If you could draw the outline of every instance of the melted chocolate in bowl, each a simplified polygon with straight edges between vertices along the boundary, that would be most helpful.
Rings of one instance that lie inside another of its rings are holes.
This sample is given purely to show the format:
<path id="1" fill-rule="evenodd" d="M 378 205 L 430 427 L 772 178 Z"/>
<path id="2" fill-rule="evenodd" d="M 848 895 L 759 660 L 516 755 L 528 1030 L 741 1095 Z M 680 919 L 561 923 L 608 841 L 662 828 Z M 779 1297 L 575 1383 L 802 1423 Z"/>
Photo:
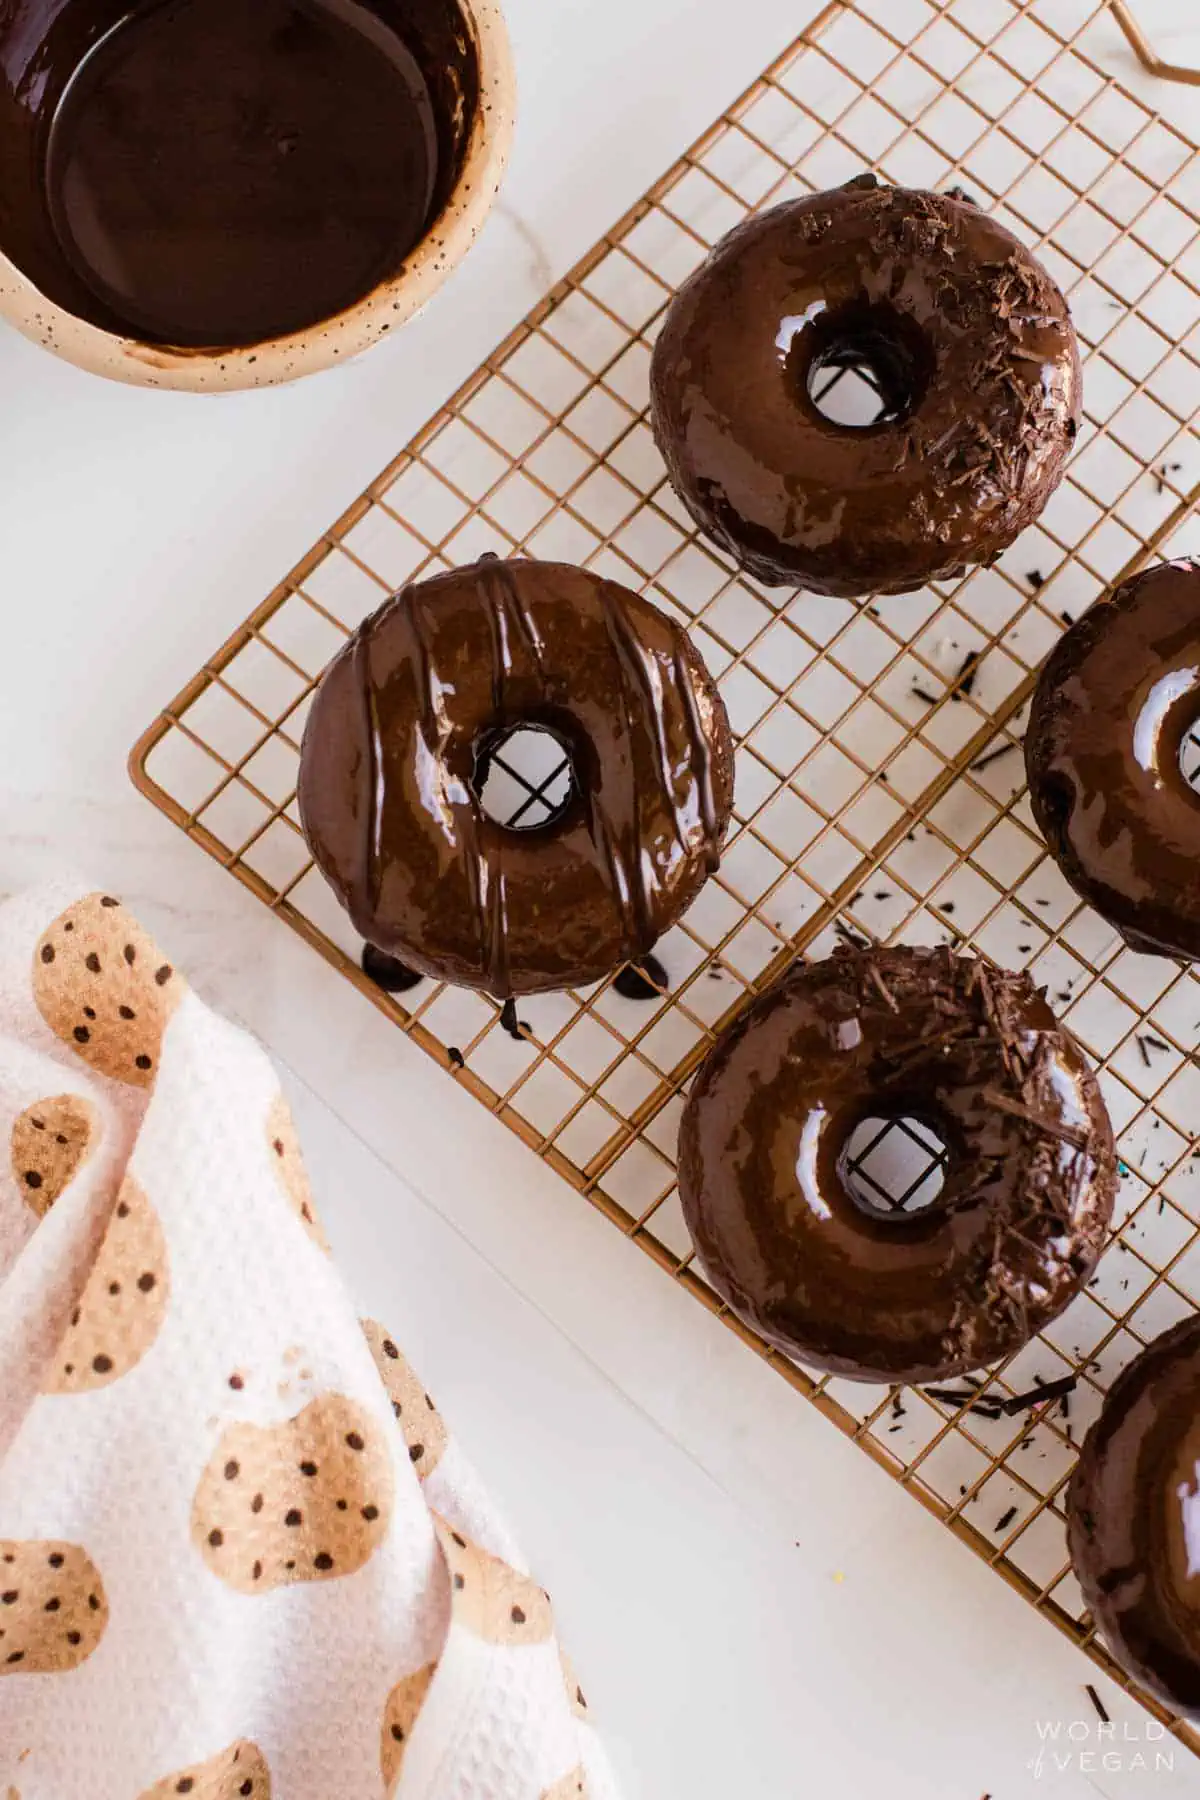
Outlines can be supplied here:
<path id="1" fill-rule="evenodd" d="M 301 330 L 349 307 L 398 270 L 444 203 L 460 168 L 478 89 L 474 47 L 453 0 L 144 0 L 18 0 L 0 32 L 0 235 L 5 250 L 52 299 L 93 323 L 149 341 L 192 347 L 253 344 Z"/>

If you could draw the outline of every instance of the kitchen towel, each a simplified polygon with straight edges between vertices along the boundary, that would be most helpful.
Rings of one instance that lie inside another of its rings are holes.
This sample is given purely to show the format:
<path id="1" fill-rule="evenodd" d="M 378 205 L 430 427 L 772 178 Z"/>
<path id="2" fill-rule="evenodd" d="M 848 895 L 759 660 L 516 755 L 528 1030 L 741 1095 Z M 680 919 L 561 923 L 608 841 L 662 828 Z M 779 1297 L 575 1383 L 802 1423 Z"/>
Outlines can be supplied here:
<path id="1" fill-rule="evenodd" d="M 438 1411 L 385 1326 L 360 1321 L 328 1252 L 289 1111 L 271 1062 L 249 1036 L 210 1010 L 115 897 L 40 890 L 0 906 L 0 1152 L 0 1331 L 0 1797 L 20 1800 L 609 1800 L 614 1790 L 579 1687 L 556 1641 L 551 1609 Z"/>

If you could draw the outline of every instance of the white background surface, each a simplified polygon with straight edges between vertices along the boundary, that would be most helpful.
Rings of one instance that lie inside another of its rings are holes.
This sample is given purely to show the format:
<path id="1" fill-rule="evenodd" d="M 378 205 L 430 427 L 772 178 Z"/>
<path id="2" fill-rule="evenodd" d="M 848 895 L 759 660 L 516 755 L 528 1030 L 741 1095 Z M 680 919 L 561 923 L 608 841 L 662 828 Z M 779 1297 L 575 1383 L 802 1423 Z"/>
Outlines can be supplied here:
<path id="1" fill-rule="evenodd" d="M 1144 1720 L 1042 1621 L 641 1256 L 126 786 L 123 760 L 138 731 L 501 336 L 818 9 L 807 0 L 508 0 L 523 99 L 517 151 L 502 205 L 475 252 L 420 322 L 358 364 L 290 390 L 202 401 L 106 386 L 0 331 L 0 881 L 7 887 L 70 862 L 127 894 L 208 996 L 249 1022 L 290 1070 L 315 1184 L 348 1276 L 365 1306 L 397 1331 L 513 1516 L 548 1586 L 631 1800 L 791 1800 L 809 1794 L 853 1800 L 1008 1800 L 1024 1794 L 1200 1796 L 1200 1764 L 1177 1750 L 1175 1774 L 1133 1772 L 1134 1741 L 1115 1745 L 1123 1770 L 1089 1774 L 1078 1766 L 1030 1765 L 1039 1750 L 1037 1722 L 1093 1719 L 1081 1685 L 1095 1679 L 1117 1721 L 1140 1735 Z M 1167 54 L 1200 57 L 1194 0 L 1138 0 Z M 1198 96 L 1146 86 L 1157 105 L 1186 111 Z M 1131 59 L 1114 32 L 1101 41 L 1132 82 Z"/>

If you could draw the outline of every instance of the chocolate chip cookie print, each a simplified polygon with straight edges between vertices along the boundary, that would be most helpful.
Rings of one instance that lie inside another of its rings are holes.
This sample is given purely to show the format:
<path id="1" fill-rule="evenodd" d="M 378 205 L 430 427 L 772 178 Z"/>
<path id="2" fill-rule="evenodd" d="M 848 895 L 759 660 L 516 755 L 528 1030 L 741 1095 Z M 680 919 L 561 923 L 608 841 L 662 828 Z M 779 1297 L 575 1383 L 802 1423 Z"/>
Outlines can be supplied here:
<path id="1" fill-rule="evenodd" d="M 383 1720 L 381 1748 L 381 1768 L 386 1792 L 390 1799 L 395 1792 L 408 1742 L 428 1692 L 436 1667 L 431 1663 L 398 1683 L 389 1694 Z"/>
<path id="2" fill-rule="evenodd" d="M 175 1772 L 163 1778 L 141 1794 L 137 1800 L 175 1800 L 179 1796 L 188 1796 L 188 1800 L 270 1800 L 271 1784 L 268 1766 L 259 1748 L 243 1738 L 207 1761 Z"/>
<path id="3" fill-rule="evenodd" d="M 74 1544 L 53 1541 L 23 1542 L 0 1539 L 0 1675 L 64 1673 L 78 1668 L 97 1649 L 109 1621 L 109 1608 L 100 1574 L 85 1551 Z"/>
<path id="4" fill-rule="evenodd" d="M 191 1538 L 214 1576 L 245 1594 L 260 1594 L 290 1583 L 331 1580 L 353 1574 L 365 1565 L 385 1538 L 390 1520 L 393 1494 L 392 1466 L 383 1433 L 365 1409 L 342 1395 L 324 1395 L 309 1403 L 297 1416 L 270 1427 L 241 1422 L 224 1431 L 201 1479 L 192 1508 Z"/>
<path id="5" fill-rule="evenodd" d="M 589 1710 L 587 1700 L 578 1680 L 574 1667 L 565 1651 L 560 1647 L 560 1663 L 568 1702 L 575 1717 L 581 1720 L 588 1720 Z"/>
<path id="6" fill-rule="evenodd" d="M 463 1534 L 435 1517 L 435 1523 L 451 1577 L 451 1600 L 454 1621 L 488 1644 L 500 1646 L 528 1646 L 547 1642 L 553 1634 L 553 1617 L 548 1595 L 530 1578 L 468 1540 Z"/>
<path id="7" fill-rule="evenodd" d="M 312 1191 L 291 1112 L 285 1097 L 280 1093 L 272 1103 L 267 1120 L 267 1144 L 273 1170 L 289 1203 L 312 1239 L 328 1255 L 330 1247 L 316 1211 Z"/>
<path id="8" fill-rule="evenodd" d="M 408 1448 L 410 1460 L 421 1480 L 428 1478 L 440 1461 L 449 1440 L 445 1425 L 435 1405 L 392 1337 L 376 1321 L 364 1320 L 363 1329 Z"/>
<path id="9" fill-rule="evenodd" d="M 92 1104 L 81 1096 L 65 1094 L 38 1101 L 19 1114 L 13 1124 L 10 1141 L 10 1157 L 13 1176 L 27 1205 L 40 1220 L 73 1179 L 94 1148 L 100 1129 L 98 1114 Z"/>
<path id="10" fill-rule="evenodd" d="M 127 1174 L 119 1190 L 103 1241 L 58 1350 L 44 1392 L 58 1394 L 77 1394 L 103 1387 L 125 1375 L 139 1363 L 156 1340 L 167 1309 L 170 1285 L 167 1250 L 158 1216 L 136 1180 Z"/>
<path id="11" fill-rule="evenodd" d="M 74 903 L 45 931 L 34 951 L 32 981 L 35 1004 L 48 1027 L 92 1068 L 113 1079 L 143 1088 L 153 1085 L 165 1029 L 182 996 L 184 983 L 169 961 L 162 957 L 152 940 L 114 897 L 96 894 Z"/>
<path id="12" fill-rule="evenodd" d="M 541 1800 L 588 1800 L 589 1790 L 584 1769 L 580 1766 L 544 1791 Z"/>

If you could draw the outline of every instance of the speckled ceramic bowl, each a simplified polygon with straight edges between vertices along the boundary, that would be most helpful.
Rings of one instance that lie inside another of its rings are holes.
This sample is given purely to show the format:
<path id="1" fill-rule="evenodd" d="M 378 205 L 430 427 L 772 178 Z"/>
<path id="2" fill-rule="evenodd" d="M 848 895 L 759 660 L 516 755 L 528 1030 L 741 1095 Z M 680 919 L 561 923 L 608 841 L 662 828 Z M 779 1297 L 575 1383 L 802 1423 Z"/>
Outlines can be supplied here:
<path id="1" fill-rule="evenodd" d="M 81 316 L 87 307 L 72 304 L 70 270 L 59 279 L 51 261 L 41 264 L 19 237 L 13 196 L 23 181 L 28 194 L 31 170 L 3 144 L 5 122 L 27 118 L 26 96 L 43 48 L 37 37 L 58 28 L 64 11 L 84 14 L 113 0 L 66 0 L 66 8 L 39 0 L 16 0 L 0 10 L 0 179 L 0 314 L 36 343 L 87 370 L 125 383 L 193 392 L 227 391 L 287 382 L 350 359 L 388 335 L 419 311 L 471 246 L 487 216 L 502 179 L 511 140 L 515 106 L 515 83 L 506 28 L 498 0 L 435 0 L 451 13 L 459 50 L 471 57 L 477 76 L 473 108 L 456 71 L 442 67 L 438 79 L 449 83 L 460 145 L 441 205 L 420 242 L 404 256 L 402 266 L 341 312 L 289 334 L 238 347 L 181 348 L 128 336 Z"/>

